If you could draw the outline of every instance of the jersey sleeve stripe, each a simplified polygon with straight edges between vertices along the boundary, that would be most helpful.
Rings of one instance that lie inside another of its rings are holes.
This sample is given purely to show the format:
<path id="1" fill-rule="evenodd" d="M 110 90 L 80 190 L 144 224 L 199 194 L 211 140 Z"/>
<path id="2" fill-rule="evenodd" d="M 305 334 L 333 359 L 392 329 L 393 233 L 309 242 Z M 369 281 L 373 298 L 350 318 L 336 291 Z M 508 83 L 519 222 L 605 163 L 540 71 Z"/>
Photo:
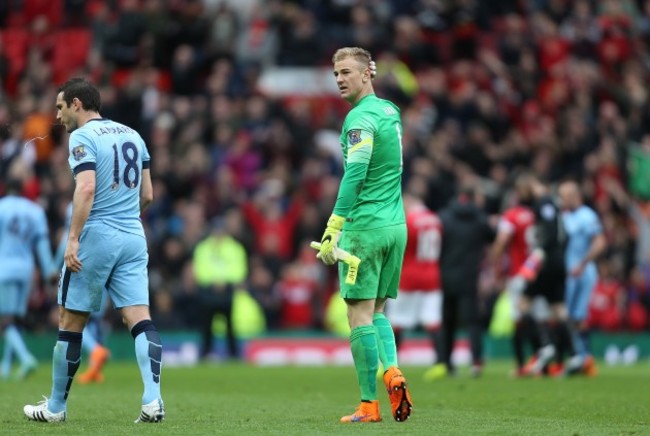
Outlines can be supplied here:
<path id="1" fill-rule="evenodd" d="M 358 150 L 360 148 L 364 146 L 368 146 L 372 147 L 373 143 L 372 138 L 367 138 L 350 148 L 348 152 L 349 154 L 354 152 Z"/>
<path id="2" fill-rule="evenodd" d="M 150 168 L 150 164 L 151 164 L 150 160 L 146 160 L 148 161 L 143 161 L 142 166 L 143 169 L 148 169 Z"/>
<path id="3" fill-rule="evenodd" d="M 80 164 L 73 169 L 74 174 L 76 175 L 81 172 L 89 170 L 96 170 L 96 164 L 93 162 L 88 162 Z"/>

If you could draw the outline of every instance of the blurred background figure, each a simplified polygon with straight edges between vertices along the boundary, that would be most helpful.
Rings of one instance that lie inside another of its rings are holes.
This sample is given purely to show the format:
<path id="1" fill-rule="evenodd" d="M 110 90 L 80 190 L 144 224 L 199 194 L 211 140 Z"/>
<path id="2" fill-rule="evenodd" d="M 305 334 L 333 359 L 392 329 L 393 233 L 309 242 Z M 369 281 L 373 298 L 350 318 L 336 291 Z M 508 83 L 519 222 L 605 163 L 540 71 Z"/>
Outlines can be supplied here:
<path id="1" fill-rule="evenodd" d="M 11 374 L 13 355 L 17 357 L 20 364 L 16 377 L 22 380 L 37 368 L 37 361 L 28 349 L 18 328 L 17 322 L 26 315 L 29 297 L 32 289 L 34 272 L 37 259 L 41 277 L 51 285 L 57 276 L 53 261 L 46 216 L 42 207 L 22 196 L 23 184 L 20 174 L 20 165 L 16 164 L 10 172 L 6 185 L 6 196 L 0 199 L 0 320 L 4 341 L 2 360 L 0 364 L 0 378 L 7 379 Z"/>
<path id="2" fill-rule="evenodd" d="M 409 181 L 407 189 L 403 194 L 404 209 L 406 214 L 407 240 L 399 287 L 399 295 L 397 299 L 387 301 L 386 314 L 393 327 L 397 350 L 403 345 L 404 332 L 420 327 L 425 331 L 433 349 L 435 358 L 434 365 L 442 360 L 440 352 L 443 296 L 441 291 L 439 262 L 442 234 L 442 225 L 437 215 L 426 207 L 422 199 L 426 193 L 426 184 L 422 178 L 414 178 Z"/>
<path id="3" fill-rule="evenodd" d="M 457 330 L 461 325 L 467 329 L 472 357 L 471 372 L 474 377 L 480 376 L 483 369 L 482 323 L 479 311 L 478 290 L 479 275 L 481 264 L 494 237 L 494 230 L 490 225 L 487 217 L 480 207 L 479 196 L 475 184 L 466 184 L 459 187 L 459 194 L 449 205 L 440 212 L 440 219 L 442 223 L 442 243 L 440 257 L 440 266 L 443 295 L 443 323 L 442 360 L 449 374 L 455 374 L 456 369 L 452 357 Z M 431 371 L 425 374 L 425 378 L 434 378 L 437 374 Z"/>
<path id="4" fill-rule="evenodd" d="M 518 305 L 527 330 L 537 329 L 539 333 L 540 347 L 524 368 L 524 376 L 539 376 L 545 370 L 554 375 L 577 373 L 583 365 L 585 359 L 576 350 L 577 333 L 574 325 L 569 322 L 565 300 L 566 278 L 565 254 L 568 239 L 560 211 L 547 185 L 531 172 L 521 172 L 514 181 L 518 197 L 525 204 L 530 205 L 535 215 L 533 248 L 517 274 L 525 280 L 524 291 L 519 300 Z M 549 322 L 535 320 L 533 314 L 533 302 L 536 297 L 542 297 L 549 306 Z M 565 367 L 551 368 L 547 366 L 555 358 L 558 365 L 564 365 L 565 352 L 570 356 Z"/>
<path id="5" fill-rule="evenodd" d="M 248 271 L 248 258 L 244 246 L 233 237 L 226 218 L 218 217 L 212 220 L 210 233 L 205 239 L 198 243 L 194 251 L 193 262 L 196 286 L 198 286 L 198 297 L 201 341 L 200 358 L 207 359 L 213 348 L 213 319 L 215 314 L 222 315 L 225 319 L 226 325 L 227 357 L 234 359 L 239 359 L 239 351 L 232 318 L 234 294 L 236 290 L 244 284 Z"/>
<path id="6" fill-rule="evenodd" d="M 558 192 L 563 210 L 562 216 L 568 239 L 565 257 L 567 273 L 567 280 L 565 300 L 569 318 L 579 335 L 575 340 L 577 351 L 584 359 L 593 359 L 590 353 L 587 319 L 589 302 L 594 288 L 598 280 L 598 273 L 595 261 L 606 250 L 606 242 L 600 221 L 596 213 L 583 203 L 582 194 L 578 185 L 573 181 L 566 181 L 560 184 Z M 595 367 L 592 363 L 584 366 L 595 375 Z"/>
<path id="7" fill-rule="evenodd" d="M 529 344 L 531 356 L 541 346 L 537 330 L 529 327 L 535 323 L 521 321 L 522 317 L 519 309 L 519 301 L 524 291 L 525 281 L 519 274 L 521 268 L 533 248 L 533 227 L 535 219 L 533 212 L 530 207 L 517 198 L 512 206 L 506 209 L 499 217 L 495 239 L 490 249 L 490 262 L 495 270 L 495 276 L 500 277 L 502 269 L 505 267 L 506 273 L 505 291 L 510 301 L 511 308 L 510 312 L 514 325 L 514 332 L 512 336 L 512 346 L 516 366 L 514 376 L 522 376 L 526 358 L 525 349 Z M 501 265 L 505 258 L 505 266 Z"/>
<path id="8" fill-rule="evenodd" d="M 607 261 L 601 259 L 598 263 L 598 279 L 592 292 L 588 310 L 587 329 L 592 329 L 607 332 L 615 332 L 619 331 L 624 327 L 623 324 L 625 305 L 625 291 L 621 282 L 615 275 Z"/>

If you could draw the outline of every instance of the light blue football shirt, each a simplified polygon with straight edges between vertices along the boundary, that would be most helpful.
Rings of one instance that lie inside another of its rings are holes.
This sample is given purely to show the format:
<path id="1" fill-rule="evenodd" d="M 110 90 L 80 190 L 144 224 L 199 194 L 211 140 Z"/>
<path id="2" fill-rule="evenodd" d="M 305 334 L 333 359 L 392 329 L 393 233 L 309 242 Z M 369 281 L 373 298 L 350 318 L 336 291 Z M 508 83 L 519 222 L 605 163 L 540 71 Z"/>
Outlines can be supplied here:
<path id="1" fill-rule="evenodd" d="M 574 267 L 585 258 L 590 248 L 593 238 L 602 232 L 602 226 L 598 216 L 595 211 L 586 205 L 584 205 L 573 211 L 567 211 L 563 212 L 563 219 L 568 238 L 568 243 L 565 254 L 566 266 L 570 269 Z"/>
<path id="2" fill-rule="evenodd" d="M 34 252 L 38 257 L 39 265 L 44 276 L 52 275 L 55 268 L 53 264 L 46 215 L 41 206 L 23 197 L 8 195 L 0 200 L 0 280 L 20 280 L 31 281 L 35 265 Z"/>
<path id="3" fill-rule="evenodd" d="M 119 230 L 144 236 L 144 232 L 140 217 L 140 191 L 142 170 L 150 167 L 150 156 L 143 140 L 136 131 L 124 125 L 108 119 L 93 119 L 74 131 L 69 137 L 69 164 L 75 175 L 84 170 L 96 170 L 96 182 L 95 197 L 87 223 L 101 222 Z"/>

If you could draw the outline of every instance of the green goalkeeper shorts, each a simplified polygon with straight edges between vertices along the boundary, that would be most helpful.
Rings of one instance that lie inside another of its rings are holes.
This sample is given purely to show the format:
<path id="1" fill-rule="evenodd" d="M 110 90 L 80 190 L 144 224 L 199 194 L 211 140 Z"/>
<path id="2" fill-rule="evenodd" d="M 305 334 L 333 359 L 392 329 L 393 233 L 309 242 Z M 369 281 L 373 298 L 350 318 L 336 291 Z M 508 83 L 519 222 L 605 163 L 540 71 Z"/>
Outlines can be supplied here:
<path id="1" fill-rule="evenodd" d="M 355 285 L 345 284 L 348 266 L 342 262 L 337 263 L 342 297 L 346 299 L 361 299 L 396 298 L 397 294 L 407 237 L 406 224 L 402 224 L 368 231 L 353 231 L 347 230 L 343 231 L 338 246 L 361 259 Z"/>

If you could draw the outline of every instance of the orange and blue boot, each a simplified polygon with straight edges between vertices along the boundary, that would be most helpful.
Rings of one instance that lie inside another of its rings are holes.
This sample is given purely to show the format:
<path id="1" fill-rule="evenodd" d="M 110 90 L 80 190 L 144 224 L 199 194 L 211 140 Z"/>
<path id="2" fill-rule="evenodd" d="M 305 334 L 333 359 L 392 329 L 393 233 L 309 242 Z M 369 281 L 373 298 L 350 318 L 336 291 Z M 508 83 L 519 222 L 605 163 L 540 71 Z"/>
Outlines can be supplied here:
<path id="1" fill-rule="evenodd" d="M 353 423 L 376 422 L 380 422 L 382 419 L 380 415 L 379 403 L 378 400 L 375 400 L 367 402 L 363 400 L 352 415 L 344 416 L 340 419 L 340 423 Z"/>
<path id="2" fill-rule="evenodd" d="M 385 372 L 383 380 L 386 387 L 391 405 L 391 411 L 395 421 L 402 422 L 408 419 L 412 411 L 412 406 L 413 406 L 410 394 L 408 390 L 406 379 L 398 367 L 392 366 Z"/>

